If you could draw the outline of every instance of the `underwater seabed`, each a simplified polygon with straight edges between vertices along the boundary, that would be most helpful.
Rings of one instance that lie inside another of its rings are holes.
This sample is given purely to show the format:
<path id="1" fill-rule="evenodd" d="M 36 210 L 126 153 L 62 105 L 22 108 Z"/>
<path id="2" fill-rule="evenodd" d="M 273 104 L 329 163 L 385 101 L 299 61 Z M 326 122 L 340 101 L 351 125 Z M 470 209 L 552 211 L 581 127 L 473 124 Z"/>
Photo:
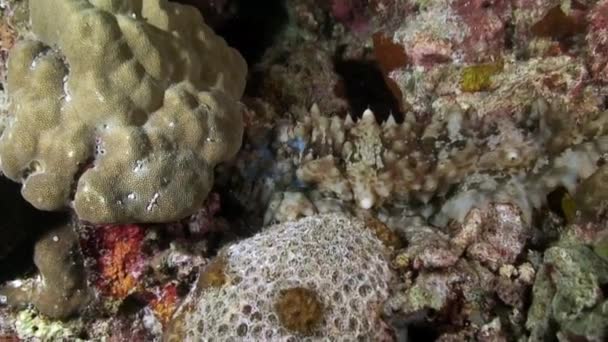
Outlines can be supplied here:
<path id="1" fill-rule="evenodd" d="M 608 0 L 266 0 L 263 5 L 243 0 L 0 0 L 0 341 L 604 341 L 608 339 L 608 165 Z"/>

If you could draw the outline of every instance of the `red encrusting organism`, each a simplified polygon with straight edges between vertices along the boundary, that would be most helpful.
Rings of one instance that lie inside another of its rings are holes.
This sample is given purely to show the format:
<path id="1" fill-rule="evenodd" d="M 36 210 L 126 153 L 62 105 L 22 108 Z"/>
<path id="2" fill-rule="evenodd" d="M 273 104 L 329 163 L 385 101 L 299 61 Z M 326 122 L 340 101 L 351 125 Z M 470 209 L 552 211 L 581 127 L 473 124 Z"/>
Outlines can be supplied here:
<path id="1" fill-rule="evenodd" d="M 139 225 L 130 224 L 126 225 L 109 225 L 96 227 L 92 230 L 91 237 L 82 242 L 85 255 L 92 258 L 95 262 L 94 268 L 97 272 L 94 283 L 101 292 L 105 295 L 120 299 L 124 298 L 137 288 L 138 279 L 141 275 L 145 259 L 142 248 L 145 235 L 143 227 Z"/>

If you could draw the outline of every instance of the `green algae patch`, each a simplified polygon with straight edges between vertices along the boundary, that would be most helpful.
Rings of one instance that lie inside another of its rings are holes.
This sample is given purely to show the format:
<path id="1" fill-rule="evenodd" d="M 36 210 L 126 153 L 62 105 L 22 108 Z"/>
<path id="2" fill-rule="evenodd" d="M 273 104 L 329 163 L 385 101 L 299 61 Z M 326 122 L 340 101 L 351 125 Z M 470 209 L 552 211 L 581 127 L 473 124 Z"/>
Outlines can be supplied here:
<path id="1" fill-rule="evenodd" d="M 503 71 L 504 66 L 503 62 L 482 64 L 465 67 L 462 72 L 460 82 L 460 87 L 463 92 L 475 92 L 486 91 L 490 89 L 492 85 L 492 76 L 493 76 Z"/>

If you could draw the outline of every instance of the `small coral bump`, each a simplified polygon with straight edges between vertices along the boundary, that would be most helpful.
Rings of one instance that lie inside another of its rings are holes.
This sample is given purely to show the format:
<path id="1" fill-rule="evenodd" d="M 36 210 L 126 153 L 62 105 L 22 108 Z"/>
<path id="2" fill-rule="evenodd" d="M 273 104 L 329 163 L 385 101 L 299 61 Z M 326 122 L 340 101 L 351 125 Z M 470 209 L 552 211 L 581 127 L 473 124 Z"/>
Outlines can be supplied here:
<path id="1" fill-rule="evenodd" d="M 199 279 L 198 284 L 198 288 L 202 289 L 213 288 L 217 288 L 221 287 L 228 282 L 228 277 L 226 274 L 227 262 L 223 256 L 219 256 L 208 264 L 201 273 Z"/>
<path id="2" fill-rule="evenodd" d="M 363 113 L 361 118 L 363 122 L 375 122 L 375 116 L 373 112 L 370 108 L 367 108 Z"/>
<path id="3" fill-rule="evenodd" d="M 315 117 L 319 117 L 321 116 L 321 112 L 317 103 L 313 103 L 313 104 L 310 109 L 310 112 L 311 116 Z"/>
<path id="4" fill-rule="evenodd" d="M 344 126 L 347 128 L 352 127 L 354 124 L 354 122 L 350 114 L 347 114 L 344 122 Z"/>
<path id="5" fill-rule="evenodd" d="M 370 229 L 379 240 L 387 247 L 392 248 L 396 250 L 402 247 L 403 243 L 400 237 L 384 223 L 378 219 L 374 217 L 370 216 L 365 219 L 366 227 Z"/>
<path id="6" fill-rule="evenodd" d="M 307 335 L 312 334 L 323 318 L 323 305 L 314 291 L 300 287 L 286 289 L 281 291 L 275 303 L 275 309 L 281 324 L 289 330 L 300 334 Z"/>
<path id="7" fill-rule="evenodd" d="M 393 114 L 391 113 L 387 119 L 385 123 L 385 127 L 392 127 L 397 126 L 397 123 L 395 119 Z"/>

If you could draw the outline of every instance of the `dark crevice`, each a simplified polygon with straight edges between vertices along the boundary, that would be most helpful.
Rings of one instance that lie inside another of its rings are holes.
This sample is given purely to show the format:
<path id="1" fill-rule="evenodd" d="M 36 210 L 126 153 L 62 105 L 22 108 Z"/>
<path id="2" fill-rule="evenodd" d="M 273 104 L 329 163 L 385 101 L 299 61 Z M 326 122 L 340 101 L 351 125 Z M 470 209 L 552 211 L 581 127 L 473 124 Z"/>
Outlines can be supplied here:
<path id="1" fill-rule="evenodd" d="M 414 324 L 409 326 L 408 331 L 408 341 L 434 341 L 439 338 L 439 334 L 435 327 L 429 323 L 424 324 Z"/>
<path id="2" fill-rule="evenodd" d="M 267 0 L 262 2 L 247 0 L 234 0 L 229 2 L 233 9 L 233 14 L 225 21 L 219 24 L 215 28 L 216 33 L 223 37 L 229 45 L 237 49 L 244 57 L 250 67 L 258 63 L 265 52 L 275 41 L 288 23 L 288 15 L 284 0 Z"/>
<path id="3" fill-rule="evenodd" d="M 608 110 L 608 95 L 607 95 L 603 97 L 602 100 L 600 107 L 600 111 L 601 110 L 603 111 Z"/>
<path id="4" fill-rule="evenodd" d="M 70 188 L 70 199 L 74 199 L 75 196 L 77 191 L 78 186 L 78 182 L 81 177 L 86 171 L 94 166 L 95 159 L 94 157 L 90 157 L 83 163 L 78 163 L 78 168 L 75 174 L 74 175 Z"/>
<path id="5" fill-rule="evenodd" d="M 505 49 L 511 51 L 514 49 L 515 45 L 515 26 L 512 20 L 508 20 L 505 24 L 505 38 L 504 43 Z"/>
<path id="6" fill-rule="evenodd" d="M 395 333 L 395 340 L 399 342 L 404 341 L 427 341 L 431 342 L 437 340 L 440 335 L 440 328 L 433 320 L 436 313 L 434 310 L 426 308 L 406 315 L 400 313 L 396 314 L 391 317 L 385 317 L 386 321 L 392 328 Z"/>
<path id="7" fill-rule="evenodd" d="M 335 71 L 341 78 L 341 90 L 343 96 L 347 101 L 349 105 L 352 118 L 356 120 L 361 117 L 364 111 L 368 108 L 372 110 L 378 122 L 383 122 L 392 114 L 397 122 L 403 122 L 404 116 L 399 107 L 399 102 L 394 96 L 386 83 L 381 70 L 375 62 L 371 61 L 342 59 L 342 52 L 339 50 L 334 59 L 334 67 Z"/>
<path id="8" fill-rule="evenodd" d="M 33 261 L 34 243 L 34 239 L 28 238 L 25 242 L 20 243 L 18 248 L 3 259 L 0 259 L 0 285 L 5 282 L 27 274 L 33 274 L 35 267 Z M 15 260 L 20 260 L 20 262 L 15 262 Z"/>
<path id="9" fill-rule="evenodd" d="M 21 196 L 21 185 L 13 182 L 0 175 L 0 212 L 3 216 L 0 222 L 0 260 L 0 283 L 30 272 L 34 271 L 33 254 L 34 245 L 40 236 L 46 232 L 45 228 L 49 228 L 66 220 L 66 213 L 46 212 L 37 210 Z M 1 255 L 8 250 L 9 254 Z"/>
<path id="10" fill-rule="evenodd" d="M 569 195 L 567 189 L 563 187 L 559 187 L 551 192 L 546 196 L 548 209 L 559 216 L 561 219 L 566 220 L 566 214 L 563 209 L 562 202 L 565 196 Z"/>
<path id="11" fill-rule="evenodd" d="M 118 308 L 117 314 L 124 317 L 135 316 L 139 312 L 145 308 L 147 304 L 146 299 L 141 294 L 136 292 L 136 293 L 131 294 L 124 299 L 123 299 Z"/>
<path id="12" fill-rule="evenodd" d="M 600 288 L 602 295 L 603 298 L 608 298 L 608 282 L 603 284 L 602 285 L 601 283 Z"/>
<path id="13" fill-rule="evenodd" d="M 221 209 L 217 216 L 226 218 L 232 228 L 230 231 L 234 238 L 242 239 L 252 236 L 258 232 L 260 223 L 256 222 L 249 222 L 244 218 L 252 216 L 245 207 L 232 193 L 229 189 L 222 188 L 216 190 L 220 193 L 221 203 Z M 263 220 L 263 215 L 259 217 L 255 217 L 256 220 Z"/>

